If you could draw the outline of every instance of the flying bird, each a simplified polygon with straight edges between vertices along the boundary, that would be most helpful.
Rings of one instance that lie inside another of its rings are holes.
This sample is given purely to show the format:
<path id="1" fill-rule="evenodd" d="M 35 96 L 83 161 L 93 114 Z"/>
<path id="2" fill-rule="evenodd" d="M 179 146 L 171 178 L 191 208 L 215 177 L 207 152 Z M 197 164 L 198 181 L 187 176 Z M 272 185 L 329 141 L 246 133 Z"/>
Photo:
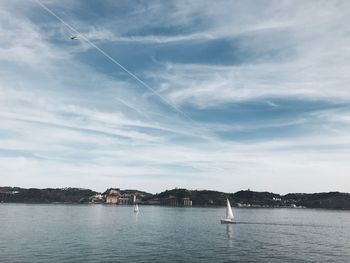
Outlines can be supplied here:
<path id="1" fill-rule="evenodd" d="M 74 35 L 70 37 L 72 41 L 73 40 L 78 40 L 78 37 L 75 35 Z"/>

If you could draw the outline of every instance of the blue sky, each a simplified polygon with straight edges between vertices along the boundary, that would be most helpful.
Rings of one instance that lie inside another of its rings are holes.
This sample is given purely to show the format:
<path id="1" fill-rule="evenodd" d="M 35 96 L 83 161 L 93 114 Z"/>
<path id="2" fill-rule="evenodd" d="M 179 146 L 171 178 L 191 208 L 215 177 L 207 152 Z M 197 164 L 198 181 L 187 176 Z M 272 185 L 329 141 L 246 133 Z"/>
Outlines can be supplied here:
<path id="1" fill-rule="evenodd" d="M 154 192 L 176 187 L 195 189 L 214 189 L 231 192 L 243 189 L 274 191 L 279 193 L 329 191 L 336 190 L 350 192 L 350 94 L 349 89 L 350 71 L 350 3 L 346 1 L 218 1 L 214 4 L 210 1 L 96 1 L 40 0 L 50 9 L 81 34 L 78 41 L 71 40 L 70 36 L 75 33 L 40 6 L 36 1 L 5 0 L 0 2 L 0 151 L 1 184 L 26 187 L 83 187 L 103 191 L 106 187 L 136 188 Z M 90 45 L 84 38 L 92 42 L 148 85 L 143 85 Z"/>

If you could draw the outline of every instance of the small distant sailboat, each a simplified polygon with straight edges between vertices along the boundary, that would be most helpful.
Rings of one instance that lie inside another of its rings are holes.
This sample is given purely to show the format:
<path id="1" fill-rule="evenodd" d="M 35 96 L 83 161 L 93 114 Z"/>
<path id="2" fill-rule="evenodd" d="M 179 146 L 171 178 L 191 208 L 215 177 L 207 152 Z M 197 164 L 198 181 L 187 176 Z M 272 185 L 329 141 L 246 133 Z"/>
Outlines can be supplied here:
<path id="1" fill-rule="evenodd" d="M 136 195 L 134 195 L 134 213 L 138 213 L 139 212 L 139 208 L 137 203 L 136 202 Z"/>
<path id="2" fill-rule="evenodd" d="M 234 217 L 230 203 L 228 199 L 227 199 L 226 216 L 226 218 L 225 219 L 221 219 L 221 223 L 224 224 L 235 224 Z"/>

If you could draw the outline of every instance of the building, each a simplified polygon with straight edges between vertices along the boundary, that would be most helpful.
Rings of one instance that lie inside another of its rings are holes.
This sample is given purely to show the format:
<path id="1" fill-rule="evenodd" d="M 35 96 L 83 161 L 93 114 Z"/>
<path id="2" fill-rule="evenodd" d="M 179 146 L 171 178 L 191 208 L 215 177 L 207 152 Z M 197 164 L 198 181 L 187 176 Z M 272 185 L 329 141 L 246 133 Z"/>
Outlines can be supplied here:
<path id="1" fill-rule="evenodd" d="M 118 188 L 112 188 L 110 189 L 109 190 L 109 195 L 122 195 L 120 193 L 120 189 Z"/>
<path id="2" fill-rule="evenodd" d="M 191 198 L 183 198 L 183 205 L 186 206 L 192 206 L 192 200 L 189 199 Z"/>
<path id="3" fill-rule="evenodd" d="M 100 203 L 104 202 L 104 196 L 100 194 L 95 194 L 97 195 L 94 195 L 89 198 L 89 202 L 92 203 Z"/>
<path id="4" fill-rule="evenodd" d="M 122 205 L 130 205 L 132 204 L 132 200 L 128 197 L 123 197 L 125 196 L 119 198 L 119 204 Z"/>
<path id="5" fill-rule="evenodd" d="M 174 206 L 178 206 L 179 204 L 178 200 L 175 196 L 171 195 L 170 194 L 168 198 L 165 198 L 161 199 L 161 205 Z"/>
<path id="6" fill-rule="evenodd" d="M 120 197 L 121 199 L 121 194 L 119 189 L 118 188 L 114 189 L 112 189 L 114 188 L 110 189 L 106 195 L 106 203 L 111 204 L 118 204 L 119 202 Z"/>
<path id="7" fill-rule="evenodd" d="M 112 194 L 114 195 L 107 195 L 106 198 L 106 203 L 111 204 L 118 204 L 119 202 L 119 197 L 120 196 L 116 195 Z"/>

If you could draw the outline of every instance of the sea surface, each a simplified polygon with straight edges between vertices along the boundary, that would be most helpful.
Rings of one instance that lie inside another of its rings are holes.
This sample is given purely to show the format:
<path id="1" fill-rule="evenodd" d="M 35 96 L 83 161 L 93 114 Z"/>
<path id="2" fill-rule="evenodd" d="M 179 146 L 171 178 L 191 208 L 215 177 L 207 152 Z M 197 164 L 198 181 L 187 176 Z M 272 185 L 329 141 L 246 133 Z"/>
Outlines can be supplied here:
<path id="1" fill-rule="evenodd" d="M 220 220 L 225 214 L 225 208 L 191 208 L 148 206 L 140 206 L 139 214 L 134 214 L 131 206 L 99 205 L 76 205 L 54 204 L 47 205 L 33 204 L 0 204 L 0 262 L 165 262 L 350 262 L 350 212 L 309 209 L 233 209 L 237 221 L 236 225 L 221 225 Z"/>

